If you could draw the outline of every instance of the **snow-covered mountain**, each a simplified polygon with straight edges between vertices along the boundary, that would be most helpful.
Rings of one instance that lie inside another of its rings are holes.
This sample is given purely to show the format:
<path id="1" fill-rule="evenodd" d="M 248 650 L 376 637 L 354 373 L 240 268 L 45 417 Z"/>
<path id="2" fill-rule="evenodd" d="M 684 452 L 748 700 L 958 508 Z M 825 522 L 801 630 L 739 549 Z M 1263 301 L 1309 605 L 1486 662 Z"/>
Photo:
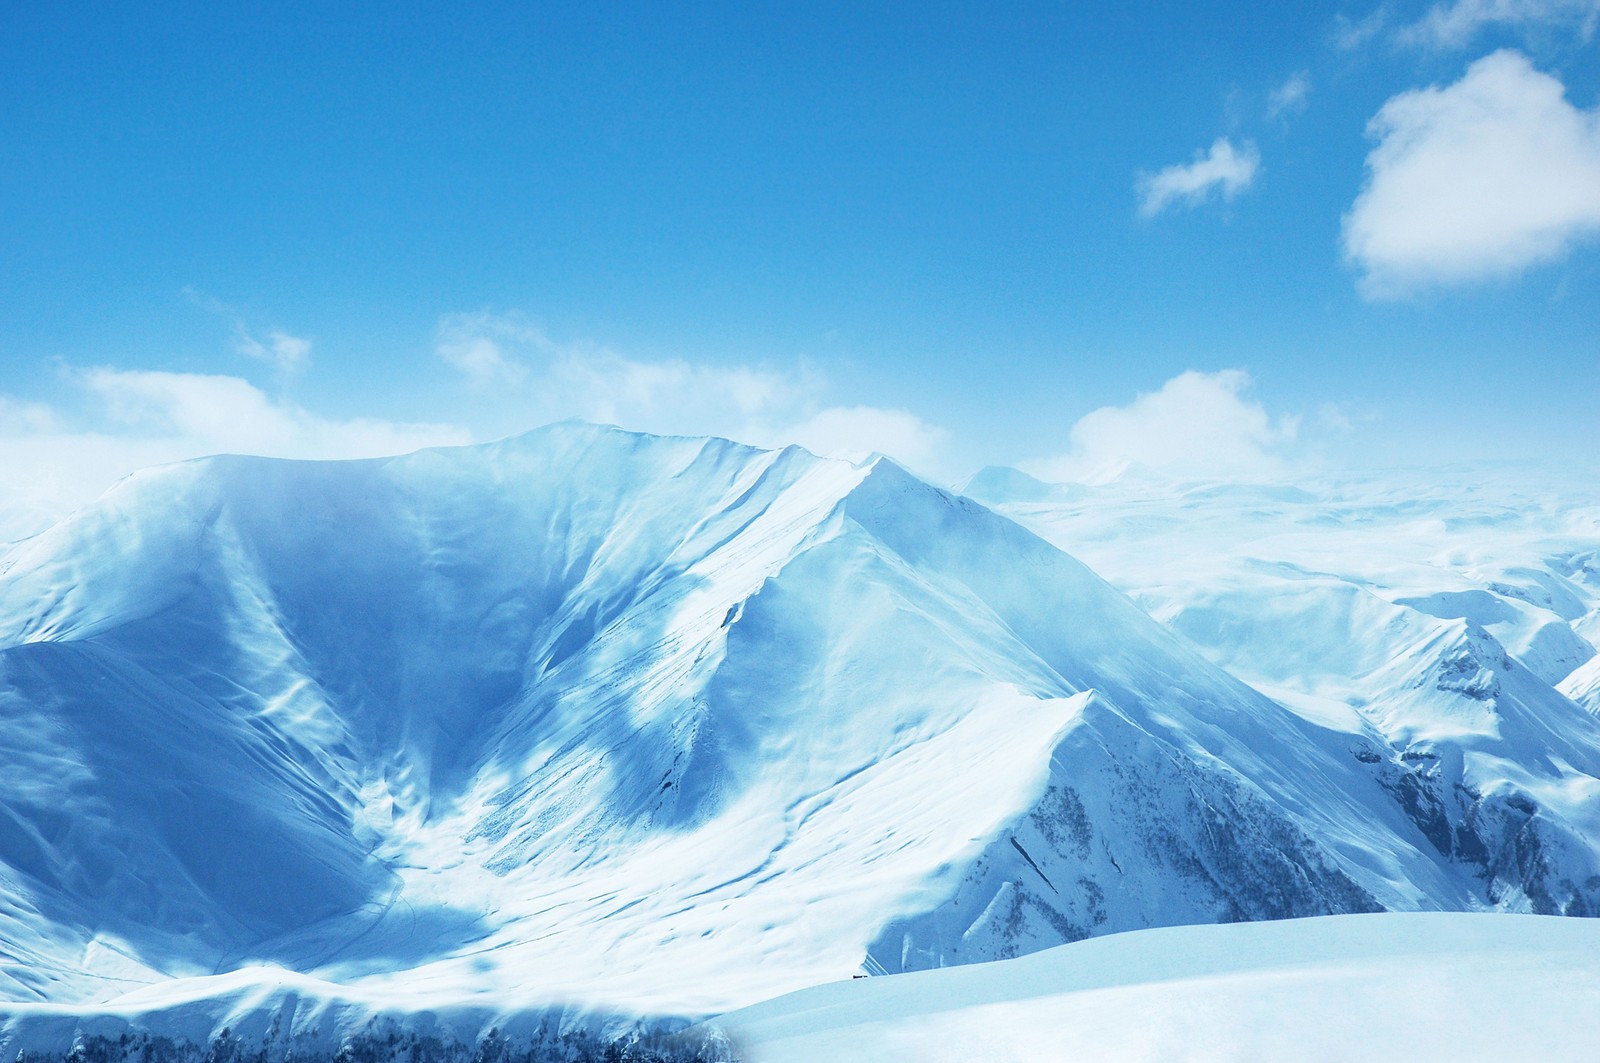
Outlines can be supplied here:
<path id="1" fill-rule="evenodd" d="M 883 459 L 864 466 L 713 440 L 650 437 L 564 424 L 493 445 L 337 464 L 220 457 L 141 473 L 60 525 L 0 552 L 0 997 L 14 1002 L 0 1051 L 27 1044 L 52 1008 L 119 1014 L 180 984 L 182 999 L 226 998 L 282 969 L 332 995 L 432 1010 L 556 1006 L 699 1018 L 829 979 L 1001 958 L 1120 929 L 1391 909 L 1500 908 L 1586 914 L 1600 906 L 1600 734 L 1591 715 L 1501 654 L 1487 628 L 1459 617 L 1416 629 L 1438 652 L 1383 664 L 1409 700 L 1356 710 L 1298 694 L 1283 705 L 1225 671 L 1067 554 L 974 501 L 928 486 Z M 1382 652 L 1333 625 L 1282 634 L 1336 656 Z M 1534 634 L 1550 660 L 1574 648 Z"/>
<path id="2" fill-rule="evenodd" d="M 1563 479 L 1510 467 L 1476 466 L 1401 475 L 1313 478 L 1292 487 L 1237 484 L 1164 485 L 1138 479 L 1096 487 L 1039 484 L 1015 470 L 985 470 L 965 490 L 1083 559 L 1212 660 L 1311 721 L 1371 737 L 1399 753 L 1399 773 L 1382 761 L 1373 764 L 1437 848 L 1478 876 L 1477 901 L 1517 910 L 1594 915 L 1597 884 L 1571 854 L 1594 850 L 1600 835 L 1595 767 L 1587 752 L 1600 725 L 1600 502 L 1592 475 Z"/>

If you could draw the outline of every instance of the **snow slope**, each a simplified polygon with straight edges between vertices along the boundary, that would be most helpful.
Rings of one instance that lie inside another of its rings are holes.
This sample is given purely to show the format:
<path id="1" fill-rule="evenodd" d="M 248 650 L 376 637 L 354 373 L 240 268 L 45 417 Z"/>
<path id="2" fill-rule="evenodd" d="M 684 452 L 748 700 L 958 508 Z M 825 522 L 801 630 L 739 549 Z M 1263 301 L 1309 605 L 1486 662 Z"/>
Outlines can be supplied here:
<path id="1" fill-rule="evenodd" d="M 1393 475 L 1313 479 L 1292 487 L 1239 484 L 1166 484 L 1134 480 L 1097 487 L 1014 486 L 1020 473 L 976 477 L 967 490 L 1082 558 L 1213 660 L 1310 721 L 1372 738 L 1397 752 L 1399 764 L 1373 763 L 1436 847 L 1482 879 L 1481 901 L 1514 910 L 1596 914 L 1590 871 L 1548 872 L 1600 839 L 1593 737 L 1599 731 L 1595 640 L 1600 639 L 1600 501 L 1591 478 L 1560 479 L 1490 466 Z"/>
<path id="2" fill-rule="evenodd" d="M 1443 1059 L 1492 1063 L 1513 1059 L 1577 1063 L 1593 1059 L 1600 1002 L 1600 923 L 1525 916 L 1424 913 L 1345 916 L 1266 923 L 1169 928 L 1117 935 L 994 963 L 818 986 L 719 1019 L 749 1063 L 876 1060 L 1107 1061 L 1299 1060 L 1307 1061 Z"/>
<path id="3" fill-rule="evenodd" d="M 1488 877 L 1417 768 L 1423 748 L 1362 713 L 1291 711 L 1229 675 L 1072 558 L 1008 520 L 880 461 L 863 466 L 712 440 L 659 438 L 563 424 L 494 445 L 338 464 L 221 457 L 144 472 L 64 522 L 0 557 L 0 996 L 13 1018 L 2 1051 L 53 1044 L 39 1006 L 92 1014 L 178 978 L 217 1033 L 232 1010 L 233 972 L 274 966 L 357 997 L 450 1006 L 701 1017 L 858 971 L 912 970 L 1013 956 L 1092 935 L 1156 926 L 1394 909 L 1534 908 L 1580 914 L 1600 903 L 1595 818 L 1600 739 L 1582 711 L 1542 718 L 1542 703 L 1457 696 L 1477 674 L 1419 672 L 1477 734 L 1495 731 L 1503 773 L 1474 793 L 1472 840 L 1499 855 Z"/>

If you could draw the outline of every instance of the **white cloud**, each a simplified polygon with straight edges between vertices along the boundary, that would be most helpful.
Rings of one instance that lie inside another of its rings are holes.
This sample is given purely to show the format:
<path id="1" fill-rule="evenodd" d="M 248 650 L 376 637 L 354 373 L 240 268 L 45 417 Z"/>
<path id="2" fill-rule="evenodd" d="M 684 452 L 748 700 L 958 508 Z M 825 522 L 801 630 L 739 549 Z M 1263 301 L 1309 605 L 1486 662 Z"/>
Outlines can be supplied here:
<path id="1" fill-rule="evenodd" d="M 81 410 L 65 411 L 0 397 L 0 541 L 28 533 L 97 495 L 114 481 L 142 467 L 218 453 L 239 453 L 296 458 L 356 458 L 402 453 L 428 446 L 470 443 L 468 431 L 448 425 L 402 423 L 362 418 L 343 420 L 320 417 L 296 405 L 275 400 L 239 377 L 97 368 L 69 374 L 82 400 Z"/>
<path id="2" fill-rule="evenodd" d="M 723 423 L 752 415 L 782 400 L 797 400 L 817 390 L 819 381 L 803 373 L 784 373 L 745 365 L 718 366 L 679 359 L 645 360 L 630 358 L 599 344 L 557 342 L 524 315 L 484 311 L 446 315 L 439 323 L 435 351 L 473 385 L 499 384 L 503 395 L 515 395 L 519 407 L 547 420 L 577 418 L 647 431 L 690 432 L 686 425 L 711 419 Z"/>
<path id="3" fill-rule="evenodd" d="M 1293 74 L 1282 84 L 1269 93 L 1266 116 L 1270 120 L 1286 118 L 1299 113 L 1306 108 L 1311 88 L 1311 83 L 1308 71 L 1300 71 Z"/>
<path id="4" fill-rule="evenodd" d="M 1287 449 L 1297 436 L 1298 419 L 1290 417 L 1272 418 L 1261 404 L 1247 397 L 1251 379 L 1244 371 L 1232 369 L 1209 373 L 1191 370 L 1171 379 L 1155 392 L 1141 394 L 1128 406 L 1100 408 L 1082 417 L 1070 430 L 1068 453 L 1023 465 L 1023 470 L 1046 481 L 1059 482 L 1106 483 L 1133 472 L 1197 479 L 1252 479 L 1280 475 L 1285 471 Z"/>
<path id="5" fill-rule="evenodd" d="M 1380 6 L 1359 20 L 1352 19 L 1348 16 L 1341 13 L 1335 16 L 1333 36 L 1335 46 L 1343 51 L 1353 51 L 1362 47 L 1382 33 L 1387 27 L 1389 20 L 1389 14 L 1386 6 Z"/>
<path id="6" fill-rule="evenodd" d="M 1408 91 L 1390 99 L 1368 125 L 1368 134 L 1378 142 L 1367 158 L 1367 182 L 1342 223 L 1345 257 L 1363 271 L 1361 287 L 1370 298 L 1394 298 L 1431 285 L 1459 283 L 1512 274 L 1530 265 L 1562 256 L 1577 241 L 1600 230 L 1600 110 L 1582 111 L 1566 101 L 1563 83 L 1539 71 L 1521 53 L 1501 50 L 1474 63 L 1456 84 Z"/>
<path id="7" fill-rule="evenodd" d="M 54 411 L 45 404 L 22 401 L 0 394 L 0 432 L 27 433 L 47 432 L 55 429 L 57 423 Z"/>
<path id="8" fill-rule="evenodd" d="M 243 379 L 229 376 L 94 368 L 77 374 L 85 390 L 99 401 L 106 427 L 164 444 L 189 456 L 214 453 L 240 453 L 279 457 L 329 459 L 370 457 L 404 452 L 426 446 L 467 443 L 470 437 L 463 429 L 443 425 L 399 423 L 365 418 L 343 420 L 322 418 L 294 404 L 275 400 Z"/>
<path id="9" fill-rule="evenodd" d="M 857 459 L 883 452 L 927 476 L 948 477 L 955 471 L 945 465 L 946 433 L 901 409 L 829 403 L 829 387 L 821 375 L 803 365 L 793 370 L 746 364 L 718 364 L 675 358 L 645 359 L 626 356 L 602 345 L 558 342 L 523 315 L 479 312 L 449 315 L 440 322 L 436 353 L 475 386 L 495 382 L 498 400 L 513 407 L 519 425 L 574 418 L 655 433 L 722 436 L 764 447 L 797 443 L 819 454 Z"/>
<path id="10" fill-rule="evenodd" d="M 878 453 L 889 455 L 912 470 L 930 470 L 940 467 L 948 435 L 944 430 L 930 425 L 908 411 L 867 406 L 834 406 L 819 411 L 803 421 L 778 431 L 776 435 L 824 456 L 841 457 L 858 462 Z"/>
<path id="11" fill-rule="evenodd" d="M 546 342 L 542 334 L 519 321 L 486 313 L 446 315 L 438 324 L 435 349 L 439 357 L 475 384 L 520 383 L 527 375 L 527 367 L 508 357 L 504 348 L 506 343 L 530 343 L 541 347 Z"/>
<path id="12" fill-rule="evenodd" d="M 1140 198 L 1139 213 L 1145 217 L 1154 217 L 1172 205 L 1194 206 L 1217 192 L 1227 201 L 1252 184 L 1260 168 L 1259 154 L 1254 144 L 1247 141 L 1237 149 L 1228 138 L 1218 138 L 1206 153 L 1198 153 L 1191 164 L 1169 166 L 1153 174 L 1140 174 L 1135 183 Z"/>
<path id="13" fill-rule="evenodd" d="M 213 296 L 186 285 L 181 291 L 192 303 L 228 321 L 233 335 L 234 348 L 237 353 L 272 366 L 283 375 L 297 374 L 309 366 L 312 341 L 277 329 L 269 330 L 262 339 L 254 333 L 238 310 Z"/>
<path id="14" fill-rule="evenodd" d="M 1356 420 L 1342 404 L 1328 402 L 1321 405 L 1318 410 L 1318 421 L 1325 427 L 1339 434 L 1347 434 L 1354 431 L 1356 427 Z"/>
<path id="15" fill-rule="evenodd" d="M 1399 43 L 1443 50 L 1464 49 L 1485 28 L 1496 27 L 1522 30 L 1549 28 L 1574 32 L 1584 41 L 1591 37 L 1600 18 L 1600 0 L 1453 0 L 1434 4 L 1420 20 L 1397 30 L 1396 39 Z"/>
<path id="16" fill-rule="evenodd" d="M 312 344 L 310 340 L 275 330 L 268 332 L 264 341 L 255 337 L 241 326 L 235 325 L 235 349 L 240 353 L 272 366 L 280 372 L 287 374 L 299 373 L 308 365 Z"/>
<path id="17" fill-rule="evenodd" d="M 770 448 L 795 442 L 820 454 L 860 460 L 874 453 L 888 454 L 920 473 L 948 480 L 958 471 L 947 464 L 947 434 L 904 410 L 830 402 L 826 381 L 812 370 L 627 357 L 597 344 L 559 344 L 521 315 L 474 314 L 448 316 L 439 325 L 435 350 L 473 385 L 473 430 L 456 425 L 323 417 L 234 376 L 102 368 L 66 370 L 73 397 L 57 408 L 0 395 L 0 542 L 32 533 L 139 468 L 222 452 L 294 458 L 339 459 L 398 454 L 433 445 L 458 445 L 571 417 L 664 434 L 719 435 Z"/>

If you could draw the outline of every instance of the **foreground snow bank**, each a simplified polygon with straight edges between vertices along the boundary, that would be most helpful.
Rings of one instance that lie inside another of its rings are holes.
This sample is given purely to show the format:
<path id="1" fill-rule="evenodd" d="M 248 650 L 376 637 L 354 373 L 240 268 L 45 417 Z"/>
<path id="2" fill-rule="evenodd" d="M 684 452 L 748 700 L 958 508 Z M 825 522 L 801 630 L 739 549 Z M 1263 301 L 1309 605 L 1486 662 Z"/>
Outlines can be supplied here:
<path id="1" fill-rule="evenodd" d="M 1500 914 L 1384 913 L 1241 924 L 1163 928 L 1092 939 L 1011 960 L 818 986 L 735 1012 L 718 1021 L 752 1063 L 828 1060 L 1416 1060 L 1593 1060 L 1600 1037 L 1600 922 Z"/>

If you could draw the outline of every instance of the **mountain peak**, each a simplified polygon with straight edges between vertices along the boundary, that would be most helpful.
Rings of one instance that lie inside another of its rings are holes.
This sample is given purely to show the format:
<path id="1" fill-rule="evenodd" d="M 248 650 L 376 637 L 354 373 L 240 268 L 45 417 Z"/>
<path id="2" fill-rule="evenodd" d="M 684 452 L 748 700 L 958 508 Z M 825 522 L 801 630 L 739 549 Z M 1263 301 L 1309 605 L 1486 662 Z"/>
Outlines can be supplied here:
<path id="1" fill-rule="evenodd" d="M 978 501 L 991 505 L 1068 500 L 1080 496 L 1084 490 L 1074 485 L 1046 483 L 1015 468 L 1003 466 L 987 466 L 972 476 L 960 488 L 961 493 Z"/>

